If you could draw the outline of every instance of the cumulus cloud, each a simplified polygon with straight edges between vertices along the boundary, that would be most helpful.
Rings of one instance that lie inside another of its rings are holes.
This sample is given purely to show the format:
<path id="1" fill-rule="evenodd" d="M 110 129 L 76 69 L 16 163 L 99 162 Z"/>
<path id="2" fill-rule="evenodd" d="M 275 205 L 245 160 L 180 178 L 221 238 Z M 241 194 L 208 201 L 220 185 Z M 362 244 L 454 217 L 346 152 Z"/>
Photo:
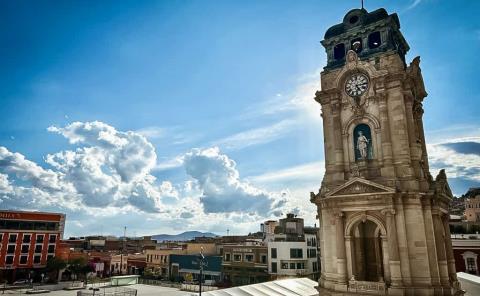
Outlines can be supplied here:
<path id="1" fill-rule="evenodd" d="M 22 154 L 10 152 L 6 147 L 0 147 L 0 192 L 4 195 L 0 197 L 3 205 L 15 208 L 20 207 L 54 205 L 68 209 L 77 209 L 83 207 L 93 207 L 105 209 L 123 208 L 127 207 L 134 208 L 144 212 L 156 213 L 161 211 L 162 186 L 157 186 L 155 177 L 150 174 L 156 163 L 156 153 L 152 144 L 148 142 L 144 136 L 131 131 L 121 132 L 103 122 L 75 122 L 63 127 L 49 127 L 48 131 L 60 134 L 68 139 L 70 143 L 78 147 L 74 150 L 66 150 L 45 156 L 45 162 L 53 168 L 46 169 L 27 159 Z"/>
<path id="2" fill-rule="evenodd" d="M 261 190 L 240 179 L 239 173 L 236 167 L 236 163 L 226 155 L 221 153 L 218 147 L 204 149 L 194 149 L 185 155 L 184 160 L 184 164 L 187 174 L 196 180 L 202 192 L 201 202 L 206 213 L 226 213 L 235 212 L 254 213 L 262 216 L 266 216 L 285 205 L 286 200 L 279 195 L 272 194 Z"/>

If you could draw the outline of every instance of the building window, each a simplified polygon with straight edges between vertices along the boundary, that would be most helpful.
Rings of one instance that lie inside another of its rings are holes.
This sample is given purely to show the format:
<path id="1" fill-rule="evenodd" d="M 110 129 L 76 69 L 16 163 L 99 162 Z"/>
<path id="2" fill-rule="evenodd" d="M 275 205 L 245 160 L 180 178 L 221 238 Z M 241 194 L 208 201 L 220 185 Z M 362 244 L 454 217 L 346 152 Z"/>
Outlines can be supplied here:
<path id="1" fill-rule="evenodd" d="M 42 251 L 42 245 L 36 245 L 35 248 L 35 253 L 41 253 Z"/>
<path id="2" fill-rule="evenodd" d="M 317 272 L 318 270 L 318 266 L 317 262 L 312 262 L 312 266 L 313 272 Z"/>
<path id="3" fill-rule="evenodd" d="M 362 39 L 360 38 L 356 38 L 351 41 L 351 49 L 355 51 L 357 54 L 361 52 L 363 48 L 362 43 Z"/>
<path id="4" fill-rule="evenodd" d="M 290 269 L 295 269 L 295 263 L 290 263 Z"/>
<path id="5" fill-rule="evenodd" d="M 272 248 L 271 251 L 271 258 L 275 258 L 273 259 L 277 258 L 277 249 L 276 248 Z"/>
<path id="6" fill-rule="evenodd" d="M 54 253 L 55 251 L 55 245 L 49 245 L 48 248 L 48 253 Z"/>
<path id="7" fill-rule="evenodd" d="M 337 60 L 342 60 L 345 56 L 345 45 L 342 43 L 341 43 L 334 46 L 334 59 Z"/>
<path id="8" fill-rule="evenodd" d="M 468 273 L 473 274 L 478 274 L 477 263 L 477 258 L 478 254 L 475 253 L 470 251 L 467 251 L 463 253 L 462 256 L 464 259 L 466 270 L 464 270 Z"/>
<path id="9" fill-rule="evenodd" d="M 17 234 L 10 234 L 9 237 L 9 241 L 7 242 L 12 243 L 16 243 L 17 238 Z"/>
<path id="10" fill-rule="evenodd" d="M 12 255 L 8 255 L 10 256 L 6 256 L 5 263 L 6 265 L 10 265 L 14 263 L 13 262 L 14 256 Z"/>
<path id="11" fill-rule="evenodd" d="M 253 262 L 254 258 L 254 255 L 252 254 L 245 254 L 245 261 L 249 262 Z"/>
<path id="12" fill-rule="evenodd" d="M 467 273 L 477 274 L 476 273 L 476 264 L 475 259 L 470 257 L 471 258 L 466 258 L 467 266 L 466 264 L 466 269 Z"/>
<path id="13" fill-rule="evenodd" d="M 288 263 L 286 262 L 282 262 L 281 265 L 281 269 L 288 269 Z"/>
<path id="14" fill-rule="evenodd" d="M 20 262 L 18 263 L 23 264 L 27 264 L 27 262 L 28 256 L 24 255 L 23 255 L 21 256 L 20 257 Z"/>
<path id="15" fill-rule="evenodd" d="M 242 255 L 240 254 L 234 254 L 233 259 L 235 260 L 233 261 L 240 262 L 242 258 Z"/>
<path id="16" fill-rule="evenodd" d="M 22 245 L 21 248 L 21 253 L 22 253 L 24 254 L 29 252 L 29 245 Z"/>
<path id="17" fill-rule="evenodd" d="M 267 262 L 267 256 L 262 254 L 261 257 L 261 262 L 262 264 L 266 264 Z"/>
<path id="18" fill-rule="evenodd" d="M 307 257 L 310 258 L 315 258 L 316 256 L 316 249 L 308 249 L 307 252 Z"/>
<path id="19" fill-rule="evenodd" d="M 230 261 L 231 259 L 231 254 L 229 253 L 225 253 L 225 261 Z"/>
<path id="20" fill-rule="evenodd" d="M 35 254 L 33 263 L 36 264 L 40 264 L 41 260 L 41 255 L 36 255 Z"/>
<path id="21" fill-rule="evenodd" d="M 47 261 L 53 258 L 55 256 L 51 255 L 48 255 L 47 257 Z"/>
<path id="22" fill-rule="evenodd" d="M 296 266 L 297 269 L 305 269 L 304 263 L 303 262 L 301 263 L 297 263 Z"/>
<path id="23" fill-rule="evenodd" d="M 39 243 L 43 243 L 44 237 L 44 235 L 37 235 L 36 238 L 36 242 Z"/>
<path id="24" fill-rule="evenodd" d="M 381 38 L 380 33 L 379 31 L 371 33 L 368 37 L 368 44 L 370 49 L 378 48 L 381 44 Z"/>
<path id="25" fill-rule="evenodd" d="M 296 249 L 292 248 L 291 250 L 290 248 L 290 258 L 295 258 L 295 259 L 299 258 L 303 258 L 303 249 Z"/>
<path id="26" fill-rule="evenodd" d="M 49 238 L 49 243 L 55 243 L 56 241 L 56 235 L 50 235 Z"/>
<path id="27" fill-rule="evenodd" d="M 15 247 L 17 246 L 13 245 L 8 245 L 7 248 L 7 254 L 14 254 L 15 252 Z"/>
<path id="28" fill-rule="evenodd" d="M 277 262 L 272 262 L 271 265 L 271 269 L 272 273 L 277 273 Z"/>
<path id="29" fill-rule="evenodd" d="M 31 241 L 31 235 L 29 234 L 24 234 L 23 237 L 23 241 L 21 242 L 26 243 L 30 243 Z"/>

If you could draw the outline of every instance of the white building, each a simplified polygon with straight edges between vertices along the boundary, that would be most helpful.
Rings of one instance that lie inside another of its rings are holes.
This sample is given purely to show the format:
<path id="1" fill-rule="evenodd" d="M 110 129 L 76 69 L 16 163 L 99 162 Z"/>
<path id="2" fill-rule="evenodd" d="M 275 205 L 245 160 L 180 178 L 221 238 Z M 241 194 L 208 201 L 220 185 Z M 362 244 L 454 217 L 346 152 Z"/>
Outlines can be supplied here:
<path id="1" fill-rule="evenodd" d="M 273 237 L 267 242 L 268 250 L 268 271 L 273 279 L 292 277 L 308 277 L 315 280 L 319 277 L 319 263 L 317 251 L 317 228 L 304 228 L 303 223 L 303 219 L 297 218 L 289 213 L 285 219 L 281 219 L 278 227 L 276 227 Z"/>

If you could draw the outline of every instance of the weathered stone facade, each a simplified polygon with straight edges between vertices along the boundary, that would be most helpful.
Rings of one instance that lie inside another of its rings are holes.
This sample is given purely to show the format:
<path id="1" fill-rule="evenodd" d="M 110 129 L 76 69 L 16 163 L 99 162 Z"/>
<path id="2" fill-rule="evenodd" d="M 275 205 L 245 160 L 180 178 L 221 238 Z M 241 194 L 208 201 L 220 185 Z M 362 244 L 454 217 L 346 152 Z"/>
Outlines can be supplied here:
<path id="1" fill-rule="evenodd" d="M 327 51 L 328 63 L 321 75 L 321 90 L 316 93 L 315 99 L 321 106 L 323 123 L 326 172 L 319 193 L 311 193 L 311 201 L 317 205 L 320 226 L 321 276 L 319 282 L 321 290 L 348 294 L 365 293 L 396 295 L 454 295 L 458 288 L 448 222 L 448 208 L 452 195 L 443 170 L 434 180 L 430 174 L 422 120 L 423 114 L 422 102 L 427 95 L 419 66 L 420 58 L 416 58 L 407 66 L 405 62 L 405 54 L 409 48 L 399 29 L 400 25 L 396 14 L 389 15 L 382 9 L 369 13 L 361 8 L 348 12 L 342 24 L 336 25 L 328 30 L 322 43 Z M 367 76 L 367 83 L 354 75 Z"/>

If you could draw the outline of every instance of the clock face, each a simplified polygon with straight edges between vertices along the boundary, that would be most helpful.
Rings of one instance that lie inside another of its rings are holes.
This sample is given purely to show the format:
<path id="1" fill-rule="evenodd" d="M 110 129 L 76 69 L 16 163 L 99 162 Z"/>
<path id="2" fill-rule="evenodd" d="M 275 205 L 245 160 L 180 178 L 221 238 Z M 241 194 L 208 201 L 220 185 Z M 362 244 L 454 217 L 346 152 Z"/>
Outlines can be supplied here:
<path id="1" fill-rule="evenodd" d="M 368 79 L 366 75 L 359 73 L 350 76 L 347 80 L 345 84 L 345 90 L 348 95 L 352 97 L 358 97 L 365 93 L 365 92 L 368 88 Z"/>

